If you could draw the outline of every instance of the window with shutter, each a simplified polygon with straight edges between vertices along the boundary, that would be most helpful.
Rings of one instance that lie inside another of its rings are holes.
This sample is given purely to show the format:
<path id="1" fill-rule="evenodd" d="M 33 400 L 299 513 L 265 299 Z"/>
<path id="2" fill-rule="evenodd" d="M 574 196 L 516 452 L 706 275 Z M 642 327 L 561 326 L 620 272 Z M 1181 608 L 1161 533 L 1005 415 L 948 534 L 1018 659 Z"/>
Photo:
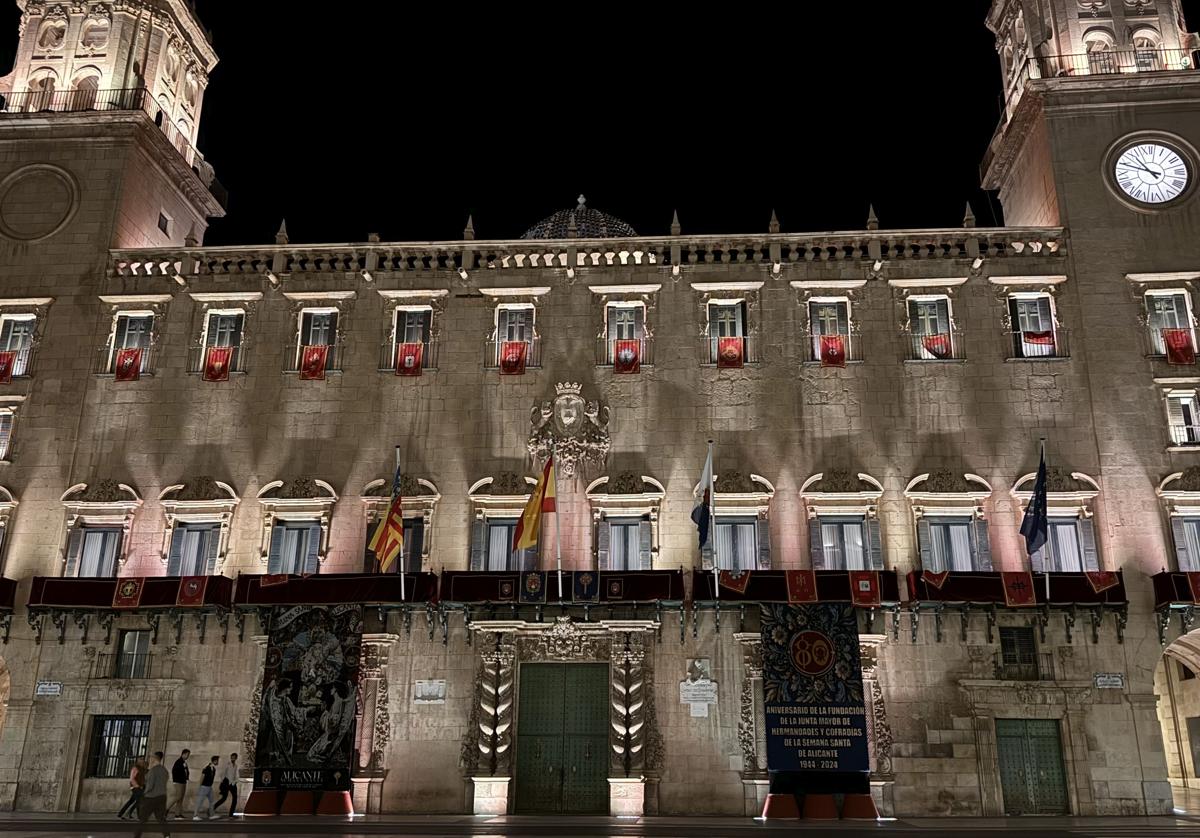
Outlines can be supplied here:
<path id="1" fill-rule="evenodd" d="M 710 363 L 717 363 L 718 351 L 721 338 L 746 338 L 746 323 L 744 303 L 714 303 L 709 305 Z"/>
<path id="2" fill-rule="evenodd" d="M 395 344 L 414 343 L 426 344 L 429 342 L 432 313 L 431 309 L 397 309 L 394 327 Z"/>
<path id="3" fill-rule="evenodd" d="M 973 570 L 972 532 L 973 522 L 969 515 L 960 517 L 930 517 L 923 519 L 928 527 L 930 569 L 934 570 L 969 571 Z"/>
<path id="4" fill-rule="evenodd" d="M 754 570 L 758 568 L 759 553 L 758 540 L 758 518 L 720 517 L 716 521 L 714 536 L 717 567 L 724 570 Z"/>
<path id="5" fill-rule="evenodd" d="M 168 559 L 168 576 L 191 576 L 210 575 L 215 564 L 220 532 L 219 523 L 183 523 L 177 524 L 172 534 L 170 553 Z"/>
<path id="6" fill-rule="evenodd" d="M 514 553 L 512 549 L 517 518 L 492 518 L 487 520 L 486 545 L 486 561 L 483 569 L 491 571 L 517 571 L 535 568 L 537 557 L 536 548 L 526 548 Z"/>
<path id="7" fill-rule="evenodd" d="M 1084 546 L 1083 548 L 1081 521 L 1074 519 L 1058 519 L 1050 518 L 1049 529 L 1045 552 L 1046 565 L 1045 569 L 1051 572 L 1082 572 L 1084 568 Z"/>
<path id="8" fill-rule="evenodd" d="M 1171 522 L 1177 561 L 1177 569 L 1182 572 L 1194 572 L 1200 569 L 1200 518 L 1194 518 L 1172 517 Z"/>
<path id="9" fill-rule="evenodd" d="M 653 570 L 653 524 L 648 520 L 643 520 L 639 522 L 639 569 L 642 570 Z M 2 535 L 2 530 L 0 530 L 0 535 Z"/>
<path id="10" fill-rule="evenodd" d="M 627 304 L 611 303 L 606 307 L 607 353 L 607 362 L 611 364 L 616 356 L 616 342 L 622 340 L 643 340 L 645 336 L 644 325 L 644 306 Z"/>
<path id="11" fill-rule="evenodd" d="M 35 315 L 0 315 L 0 351 L 10 351 L 16 353 L 13 365 L 12 376 L 25 376 L 28 372 L 36 320 Z"/>
<path id="12" fill-rule="evenodd" d="M 1189 296 L 1183 291 L 1172 291 L 1164 293 L 1158 292 L 1146 293 L 1145 304 L 1147 322 L 1152 355 L 1166 355 L 1166 347 L 1163 329 L 1193 329 Z M 1194 332 L 1191 345 L 1195 346 Z"/>
<path id="13" fill-rule="evenodd" d="M 597 526 L 597 569 L 600 571 L 607 571 L 611 569 L 611 521 L 600 521 Z"/>
<path id="14" fill-rule="evenodd" d="M 990 545 L 990 536 L 988 522 L 983 519 L 977 519 L 974 523 L 974 558 L 973 569 L 978 572 L 992 572 L 993 568 Z"/>
<path id="15" fill-rule="evenodd" d="M 843 335 L 847 355 L 850 355 L 849 347 L 850 339 L 849 302 L 845 300 L 814 300 L 809 302 L 809 325 L 812 344 L 812 358 L 821 359 L 821 335 Z"/>
<path id="16" fill-rule="evenodd" d="M 317 573 L 321 538 L 321 526 L 319 522 L 296 521 L 276 522 L 273 528 L 268 560 L 268 573 L 308 574 Z"/>
<path id="17" fill-rule="evenodd" d="M 240 355 L 243 339 L 244 313 L 240 311 L 230 311 L 226 312 L 210 311 L 207 316 L 204 347 L 233 347 L 230 358 L 230 369 L 234 371 L 242 371 Z"/>
<path id="18" fill-rule="evenodd" d="M 1168 415 L 1171 443 L 1178 446 L 1188 446 L 1200 444 L 1200 404 L 1194 391 L 1172 391 L 1168 396 L 1166 402 Z"/>
<path id="19" fill-rule="evenodd" d="M 469 571 L 482 571 L 486 569 L 486 563 L 489 541 L 486 521 L 480 517 L 472 522 L 469 562 Z"/>
<path id="20" fill-rule="evenodd" d="M 855 516 L 822 516 L 819 520 L 823 558 L 822 567 L 829 570 L 861 570 L 868 569 L 869 549 L 863 517 Z"/>
<path id="21" fill-rule="evenodd" d="M 9 460 L 11 438 L 14 419 L 14 413 L 10 410 L 0 410 L 0 461 Z"/>
<path id="22" fill-rule="evenodd" d="M 1013 331 L 1013 344 L 1014 358 L 1056 357 L 1055 327 L 1050 296 L 1046 294 L 1038 295 L 1009 296 L 1010 317 Z M 1048 341 L 1044 338 L 1047 334 L 1052 338 Z"/>
<path id="23" fill-rule="evenodd" d="M 609 569 L 615 571 L 628 571 L 640 569 L 641 527 L 641 518 L 612 518 L 608 520 L 610 558 L 609 556 Z"/>
<path id="24" fill-rule="evenodd" d="M 81 535 L 76 576 L 83 578 L 109 578 L 115 576 L 123 532 L 120 528 L 92 527 L 86 526 L 80 529 Z"/>
<path id="25" fill-rule="evenodd" d="M 149 352 L 152 338 L 154 315 L 140 312 L 118 314 L 115 320 L 114 329 L 108 355 L 107 373 L 115 373 L 116 352 L 122 349 L 141 349 L 141 372 L 145 373 L 149 367 Z"/>

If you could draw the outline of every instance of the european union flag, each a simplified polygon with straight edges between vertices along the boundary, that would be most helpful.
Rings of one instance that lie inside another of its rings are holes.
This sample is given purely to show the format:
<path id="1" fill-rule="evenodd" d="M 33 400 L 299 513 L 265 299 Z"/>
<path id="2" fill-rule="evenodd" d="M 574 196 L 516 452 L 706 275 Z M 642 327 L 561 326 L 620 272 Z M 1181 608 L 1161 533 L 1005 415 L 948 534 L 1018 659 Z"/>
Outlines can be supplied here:
<path id="1" fill-rule="evenodd" d="M 1031 557 L 1047 543 L 1048 533 L 1047 471 L 1043 447 L 1038 471 L 1032 495 L 1021 526 L 1020 531 L 1025 539 L 1027 552 Z"/>

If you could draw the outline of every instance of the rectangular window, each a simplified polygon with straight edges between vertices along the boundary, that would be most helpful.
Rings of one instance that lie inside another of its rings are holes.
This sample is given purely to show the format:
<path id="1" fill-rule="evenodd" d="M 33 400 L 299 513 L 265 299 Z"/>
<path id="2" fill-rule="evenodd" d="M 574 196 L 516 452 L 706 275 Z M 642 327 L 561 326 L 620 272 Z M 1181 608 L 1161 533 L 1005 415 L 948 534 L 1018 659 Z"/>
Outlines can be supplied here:
<path id="1" fill-rule="evenodd" d="M 151 632 L 143 630 L 120 631 L 114 677 L 119 678 L 144 678 L 149 677 L 150 665 L 150 652 Z"/>
<path id="2" fill-rule="evenodd" d="M 1057 339 L 1051 300 L 1049 294 L 1033 294 L 1031 295 L 1013 295 L 1009 297 L 1010 316 L 1013 332 L 1013 351 L 1016 358 L 1056 357 L 1061 354 L 1057 348 Z"/>
<path id="3" fill-rule="evenodd" d="M 398 573 L 402 570 L 408 573 L 421 572 L 425 530 L 423 517 L 405 517 L 403 523 L 403 560 L 394 563 L 389 569 L 389 573 Z M 369 547 L 378 527 L 382 526 L 383 520 L 381 519 L 369 525 L 365 553 L 364 572 L 371 573 L 379 572 L 380 568 L 377 555 Z M 386 509 L 381 512 L 386 516 Z"/>
<path id="4" fill-rule="evenodd" d="M 812 359 L 822 358 L 822 336 L 842 336 L 844 345 L 843 350 L 847 359 L 853 358 L 850 345 L 851 326 L 849 300 L 811 300 L 809 304 L 809 326 L 812 343 Z"/>
<path id="5" fill-rule="evenodd" d="M 337 338 L 338 314 L 337 310 L 317 309 L 303 311 L 300 316 L 299 342 L 303 346 L 332 346 L 336 344 Z"/>
<path id="6" fill-rule="evenodd" d="M 1050 518 L 1045 556 L 1048 571 L 1053 572 L 1084 572 L 1083 552 L 1077 519 L 1058 519 Z"/>
<path id="7" fill-rule="evenodd" d="M 645 307 L 641 304 L 609 303 L 606 308 L 606 321 L 607 363 L 612 364 L 616 356 L 616 346 L 618 341 L 635 340 L 641 342 L 639 357 L 645 362 Z"/>
<path id="8" fill-rule="evenodd" d="M 713 302 L 708 307 L 709 319 L 710 351 L 709 363 L 717 363 L 719 346 L 722 338 L 741 338 L 743 343 L 742 357 L 748 360 L 744 345 L 747 333 L 745 304 L 741 302 Z"/>
<path id="9" fill-rule="evenodd" d="M 496 326 L 493 364 L 499 365 L 504 344 L 509 343 L 527 343 L 525 363 L 530 367 L 541 366 L 537 351 L 537 338 L 535 326 L 535 309 L 528 305 L 516 306 L 503 304 L 496 309 Z"/>
<path id="10" fill-rule="evenodd" d="M 0 461 L 6 461 L 9 459 L 11 438 L 15 414 L 10 410 L 0 409 Z"/>
<path id="11" fill-rule="evenodd" d="M 1184 291 L 1156 291 L 1147 293 L 1144 298 L 1150 351 L 1153 356 L 1165 356 L 1167 352 L 1167 336 L 1171 330 L 1184 330 L 1190 347 L 1195 348 L 1195 332 L 1189 294 Z"/>
<path id="12" fill-rule="evenodd" d="M 321 524 L 315 521 L 288 521 L 277 522 L 273 525 L 268 563 L 268 574 L 312 574 L 317 572 L 321 537 Z"/>
<path id="13" fill-rule="evenodd" d="M 221 530 L 218 523 L 177 523 L 172 533 L 167 572 L 167 576 L 194 576 L 211 575 L 215 570 L 215 565 L 218 554 Z"/>
<path id="14" fill-rule="evenodd" d="M 115 319 L 111 342 L 108 350 L 108 362 L 106 372 L 115 373 L 116 354 L 119 349 L 142 349 L 140 370 L 143 374 L 149 370 L 150 352 L 154 321 L 154 314 L 138 312 L 118 314 Z"/>
<path id="15" fill-rule="evenodd" d="M 819 520 L 824 561 L 823 568 L 830 570 L 861 570 L 868 569 L 870 561 L 868 556 L 869 550 L 864 519 L 860 517 L 828 517 L 822 516 Z"/>
<path id="16" fill-rule="evenodd" d="M 1028 627 L 1000 627 L 1001 661 L 1001 678 L 1016 680 L 1036 680 L 1038 676 L 1038 658 L 1033 628 Z"/>
<path id="17" fill-rule="evenodd" d="M 150 723 L 150 716 L 96 716 L 93 721 L 91 750 L 89 757 L 88 777 L 128 779 L 135 759 L 146 755 Z"/>
<path id="18" fill-rule="evenodd" d="M 157 225 L 161 232 L 166 235 L 169 235 L 169 228 L 170 220 L 164 213 L 160 212 L 158 216 L 158 220 Z"/>
<path id="19" fill-rule="evenodd" d="M 396 313 L 396 322 L 395 327 L 397 344 L 408 343 L 421 343 L 425 344 L 429 342 L 432 311 L 430 309 L 410 310 L 399 309 Z"/>
<path id="20" fill-rule="evenodd" d="M 243 351 L 243 335 L 245 316 L 243 311 L 210 311 L 207 316 L 204 343 L 204 350 L 213 347 L 232 347 L 229 363 L 229 370 L 237 372 L 243 371 L 242 357 Z M 204 357 L 201 358 L 201 369 L 203 369 Z"/>
<path id="21" fill-rule="evenodd" d="M 629 571 L 641 569 L 641 538 L 642 520 L 638 518 L 609 518 L 608 522 L 609 530 L 609 569 L 616 571 Z"/>
<path id="22" fill-rule="evenodd" d="M 716 557 L 718 568 L 725 570 L 755 570 L 758 564 L 757 519 L 752 517 L 716 518 L 715 537 Z"/>
<path id="23" fill-rule="evenodd" d="M 943 360 L 957 357 L 955 350 L 949 299 L 944 297 L 909 298 L 908 307 L 910 333 L 913 344 L 911 358 L 917 360 Z"/>
<path id="24" fill-rule="evenodd" d="M 70 537 L 68 549 L 68 570 L 75 569 L 75 574 L 67 573 L 82 578 L 115 578 L 123 533 L 122 529 L 114 527 L 99 527 L 83 526 L 75 530 Z"/>
<path id="25" fill-rule="evenodd" d="M 959 571 L 972 571 L 974 567 L 971 534 L 973 523 L 973 518 L 965 516 L 960 518 L 927 518 L 930 542 L 929 549 L 930 567 L 924 568 L 938 572 L 946 570 Z"/>
<path id="26" fill-rule="evenodd" d="M 29 371 L 36 320 L 36 316 L 32 314 L 10 314 L 0 316 L 0 351 L 15 353 L 12 375 L 17 377 L 27 375 Z"/>
<path id="27" fill-rule="evenodd" d="M 1200 569 L 1200 517 L 1173 517 L 1171 521 L 1177 557 L 1177 569 L 1182 572 L 1193 572 Z"/>
<path id="28" fill-rule="evenodd" d="M 514 518 L 510 519 L 492 518 L 487 520 L 486 569 L 490 571 L 503 571 L 532 569 L 536 559 L 536 548 L 526 548 L 514 554 L 512 548 L 515 530 L 518 520 Z"/>
<path id="29" fill-rule="evenodd" d="M 1178 446 L 1188 446 L 1200 444 L 1200 405 L 1195 391 L 1171 391 L 1166 399 L 1170 436 L 1172 444 Z"/>

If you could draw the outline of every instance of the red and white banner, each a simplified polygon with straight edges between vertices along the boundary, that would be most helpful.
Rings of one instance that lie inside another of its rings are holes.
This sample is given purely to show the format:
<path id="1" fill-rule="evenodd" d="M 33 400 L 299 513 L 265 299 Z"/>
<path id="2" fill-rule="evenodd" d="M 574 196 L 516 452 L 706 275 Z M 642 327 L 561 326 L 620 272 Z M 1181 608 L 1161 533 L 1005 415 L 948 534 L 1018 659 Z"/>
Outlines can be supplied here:
<path id="1" fill-rule="evenodd" d="M 233 347 L 229 346 L 219 347 L 211 346 L 206 348 L 203 375 L 203 380 L 212 382 L 225 381 L 229 379 Z"/>
<path id="2" fill-rule="evenodd" d="M 327 366 L 329 345 L 307 345 L 303 347 L 299 375 L 300 380 L 324 380 Z"/>
<path id="3" fill-rule="evenodd" d="M 1031 572 L 1027 571 L 1001 572 L 1001 578 L 1004 589 L 1005 600 L 1008 607 L 1027 607 L 1036 605 L 1036 597 L 1033 578 Z"/>
<path id="4" fill-rule="evenodd" d="M 1099 593 L 1117 586 L 1119 582 L 1119 579 L 1116 572 L 1110 571 L 1087 571 L 1085 574 L 1094 592 Z"/>
<path id="5" fill-rule="evenodd" d="M 1023 357 L 1053 357 L 1055 353 L 1055 333 L 1051 330 L 1045 331 L 1022 331 L 1021 336 L 1023 345 L 1022 351 Z"/>
<path id="6" fill-rule="evenodd" d="M 395 373 L 399 376 L 410 376 L 417 377 L 422 375 L 424 344 L 419 342 L 398 343 L 396 356 Z"/>
<path id="7" fill-rule="evenodd" d="M 867 571 L 853 570 L 849 572 L 849 577 L 852 603 L 856 606 L 863 607 L 877 607 L 881 605 L 881 592 L 880 573 L 876 571 Z"/>
<path id="8" fill-rule="evenodd" d="M 952 342 L 950 334 L 940 333 L 938 334 L 927 335 L 922 338 L 922 346 L 925 351 L 934 358 L 940 360 L 946 359 L 952 357 Z"/>
<path id="9" fill-rule="evenodd" d="M 729 571 L 731 570 L 720 570 L 718 577 L 720 586 L 734 591 L 740 594 L 744 594 L 750 581 L 751 571 L 745 570 Z"/>
<path id="10" fill-rule="evenodd" d="M 932 587 L 938 590 L 942 589 L 949 575 L 950 571 L 943 571 L 937 572 L 929 570 L 925 570 L 922 574 L 923 580 Z"/>
<path id="11" fill-rule="evenodd" d="M 815 570 L 787 570 L 785 574 L 787 593 L 789 603 L 810 603 L 818 601 L 818 591 Z"/>
<path id="12" fill-rule="evenodd" d="M 114 362 L 114 377 L 116 382 L 130 382 L 140 380 L 140 374 L 143 348 L 126 348 L 116 350 Z"/>
<path id="13" fill-rule="evenodd" d="M 139 607 L 145 582 L 145 577 L 129 577 L 118 579 L 114 591 L 112 603 L 112 608 L 135 608 Z"/>
<path id="14" fill-rule="evenodd" d="M 722 337 L 718 339 L 717 356 L 717 367 L 722 368 L 742 368 L 744 364 L 744 338 L 738 337 Z"/>
<path id="15" fill-rule="evenodd" d="M 14 373 L 15 364 L 18 352 L 14 351 L 4 351 L 0 353 L 0 384 L 7 384 L 11 383 Z"/>
<path id="16" fill-rule="evenodd" d="M 640 373 L 640 357 L 641 341 L 634 339 L 622 339 L 615 341 L 613 353 L 613 370 L 615 374 L 633 374 Z"/>
<path id="17" fill-rule="evenodd" d="M 845 338 L 842 334 L 835 335 L 820 335 L 820 361 L 822 366 L 829 367 L 846 367 Z"/>
<path id="18" fill-rule="evenodd" d="M 525 341 L 506 341 L 501 343 L 499 365 L 500 375 L 523 375 L 526 368 L 528 345 Z"/>
<path id="19" fill-rule="evenodd" d="M 1189 366 L 1195 364 L 1196 359 L 1191 330 L 1179 328 L 1162 329 L 1163 339 L 1168 363 L 1172 365 L 1182 365 Z"/>
<path id="20" fill-rule="evenodd" d="M 189 576 L 181 578 L 177 595 L 176 607 L 200 607 L 204 605 L 205 594 L 209 576 Z"/>

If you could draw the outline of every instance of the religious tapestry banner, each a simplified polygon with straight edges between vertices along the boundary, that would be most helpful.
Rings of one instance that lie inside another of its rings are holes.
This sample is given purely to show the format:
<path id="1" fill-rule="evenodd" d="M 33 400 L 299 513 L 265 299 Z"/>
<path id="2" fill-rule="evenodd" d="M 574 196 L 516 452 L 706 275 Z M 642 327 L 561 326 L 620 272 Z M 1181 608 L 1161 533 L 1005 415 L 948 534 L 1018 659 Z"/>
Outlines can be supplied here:
<path id="1" fill-rule="evenodd" d="M 635 374 L 640 373 L 641 363 L 641 341 L 634 339 L 621 339 L 615 341 L 613 359 L 613 373 L 618 374 Z"/>
<path id="2" fill-rule="evenodd" d="M 1168 363 L 1172 365 L 1180 365 L 1187 366 L 1194 365 L 1196 361 L 1195 349 L 1193 345 L 1191 329 L 1175 328 L 1162 329 Z"/>
<path id="3" fill-rule="evenodd" d="M 299 380 L 325 380 L 329 349 L 329 345 L 307 345 L 303 347 L 299 376 Z"/>
<path id="4" fill-rule="evenodd" d="M 849 604 L 762 604 L 761 609 L 761 632 L 768 769 L 772 772 L 826 772 L 861 775 L 869 771 L 868 738 L 856 610 Z"/>
<path id="5" fill-rule="evenodd" d="M 822 366 L 829 367 L 846 367 L 845 336 L 838 334 L 820 335 L 820 361 Z"/>
<path id="6" fill-rule="evenodd" d="M 17 355 L 16 351 L 4 351 L 0 353 L 0 384 L 8 384 L 12 382 Z"/>
<path id="7" fill-rule="evenodd" d="M 212 345 L 206 349 L 203 373 L 202 377 L 204 381 L 212 382 L 229 381 L 230 369 L 233 347 L 229 346 L 218 347 Z"/>
<path id="8" fill-rule="evenodd" d="M 362 605 L 276 607 L 271 618 L 263 680 L 254 767 L 254 790 L 296 790 L 350 791 L 355 738 L 354 731 L 363 624 Z"/>
<path id="9" fill-rule="evenodd" d="M 132 348 L 118 349 L 115 354 L 114 365 L 114 378 L 116 382 L 131 382 L 140 380 L 140 376 L 143 348 Z"/>
<path id="10" fill-rule="evenodd" d="M 395 373 L 399 376 L 417 377 L 422 376 L 424 344 L 419 342 L 399 343 L 397 350 Z"/>
<path id="11" fill-rule="evenodd" d="M 744 339 L 740 337 L 722 337 L 718 339 L 717 364 L 718 368 L 742 368 L 744 364 Z"/>
<path id="12" fill-rule="evenodd" d="M 523 375 L 526 369 L 527 355 L 529 344 L 523 341 L 506 341 L 501 343 L 499 365 L 501 375 Z"/>
<path id="13" fill-rule="evenodd" d="M 117 584 L 114 592 L 112 604 L 113 608 L 139 608 L 145 584 L 145 577 L 125 577 L 117 580 Z"/>

